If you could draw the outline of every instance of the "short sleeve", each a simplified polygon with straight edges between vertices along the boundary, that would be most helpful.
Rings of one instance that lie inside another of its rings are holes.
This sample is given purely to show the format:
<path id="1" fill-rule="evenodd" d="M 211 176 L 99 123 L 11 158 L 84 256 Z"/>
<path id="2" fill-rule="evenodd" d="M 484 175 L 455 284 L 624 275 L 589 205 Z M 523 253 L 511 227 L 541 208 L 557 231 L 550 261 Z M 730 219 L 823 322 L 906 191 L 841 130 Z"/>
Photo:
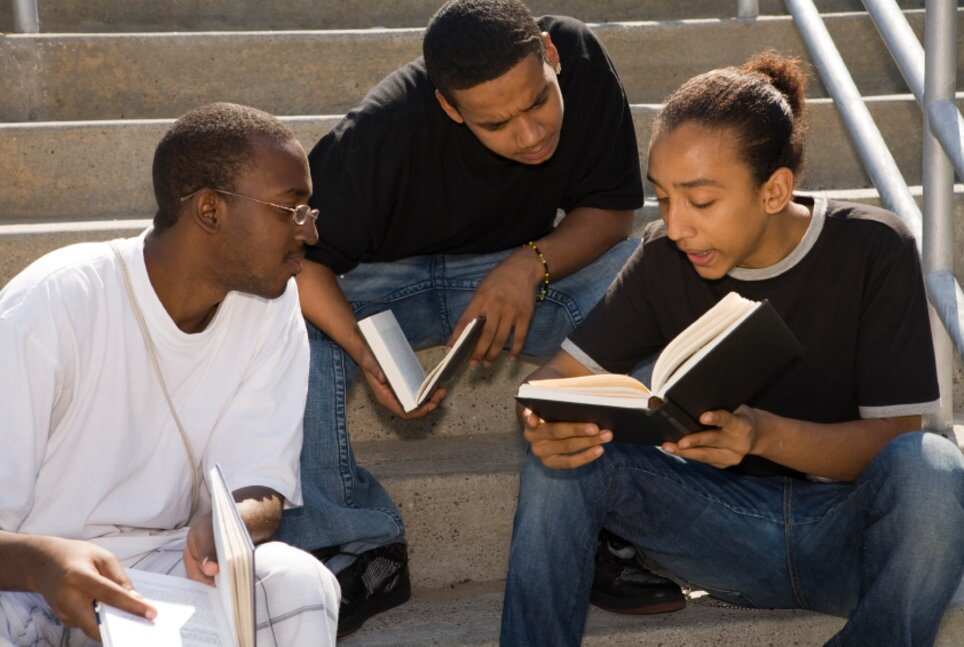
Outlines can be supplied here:
<path id="1" fill-rule="evenodd" d="M 937 411 L 939 397 L 931 332 L 919 256 L 913 239 L 906 235 L 893 244 L 883 245 L 869 270 L 861 305 L 861 318 L 858 341 L 857 374 L 859 412 L 863 419 L 926 414 Z M 888 229 L 888 239 L 897 235 Z"/>
<path id="2" fill-rule="evenodd" d="M 7 316 L 4 312 L 3 293 L 0 291 L 0 356 L 5 360 L 0 374 L 0 391 L 3 395 L 2 451 L 0 451 L 0 530 L 17 532 L 33 506 L 36 480 L 45 455 L 51 425 L 52 415 L 58 395 L 57 334 L 47 335 L 52 326 L 50 317 L 25 318 L 20 316 Z"/>
<path id="3" fill-rule="evenodd" d="M 593 372 L 629 373 L 640 361 L 656 352 L 665 345 L 652 306 L 646 296 L 644 261 L 645 245 L 640 245 L 614 280 L 605 295 L 589 314 L 587 318 L 564 342 L 561 348 Z"/>
<path id="4" fill-rule="evenodd" d="M 279 316 L 270 318 L 258 351 L 253 357 L 231 406 L 215 427 L 204 460 L 205 474 L 216 462 L 222 466 L 227 481 L 233 489 L 252 486 L 268 487 L 283 495 L 290 505 L 301 505 L 299 465 L 308 379 L 309 348 L 306 329 L 299 307 L 296 288 L 293 279 L 289 284 L 285 295 L 271 305 L 280 308 Z"/>
<path id="5" fill-rule="evenodd" d="M 567 212 L 580 207 L 587 207 L 611 210 L 635 210 L 643 205 L 644 197 L 636 135 L 632 113 L 621 82 L 607 53 L 592 33 L 586 28 L 585 45 L 586 58 L 576 59 L 568 65 L 575 67 L 566 102 L 572 106 L 572 118 L 580 122 L 574 127 L 582 129 L 581 138 L 580 163 L 576 168 L 561 206 Z"/>

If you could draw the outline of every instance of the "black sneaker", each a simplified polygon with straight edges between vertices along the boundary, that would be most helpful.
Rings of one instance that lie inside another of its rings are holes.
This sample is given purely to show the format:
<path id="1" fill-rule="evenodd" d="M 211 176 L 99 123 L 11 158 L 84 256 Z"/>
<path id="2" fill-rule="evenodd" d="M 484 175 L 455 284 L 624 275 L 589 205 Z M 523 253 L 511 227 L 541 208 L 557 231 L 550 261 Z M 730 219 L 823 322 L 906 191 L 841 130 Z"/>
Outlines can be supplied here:
<path id="1" fill-rule="evenodd" d="M 337 574 L 342 593 L 337 634 L 338 638 L 342 638 L 356 631 L 372 616 L 397 606 L 409 600 L 411 591 L 406 544 L 394 543 L 362 553 L 352 564 Z"/>
<path id="2" fill-rule="evenodd" d="M 686 601 L 679 586 L 671 580 L 659 576 L 644 568 L 639 553 L 631 544 L 604 529 L 601 533 L 595 561 L 595 571 L 590 600 L 593 605 L 614 613 L 639 615 L 665 613 L 679 610 L 685 607 Z"/>

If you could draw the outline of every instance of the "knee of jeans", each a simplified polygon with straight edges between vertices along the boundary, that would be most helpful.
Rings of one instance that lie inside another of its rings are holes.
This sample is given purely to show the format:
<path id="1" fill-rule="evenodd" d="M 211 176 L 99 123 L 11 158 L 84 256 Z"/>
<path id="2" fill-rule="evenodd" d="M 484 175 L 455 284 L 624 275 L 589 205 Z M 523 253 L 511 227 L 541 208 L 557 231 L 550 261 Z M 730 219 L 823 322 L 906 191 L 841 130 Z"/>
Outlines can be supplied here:
<path id="1" fill-rule="evenodd" d="M 282 542 L 274 541 L 258 546 L 256 556 L 258 582 L 269 592 L 276 589 L 283 592 L 286 597 L 313 604 L 320 604 L 327 610 L 337 609 L 340 603 L 341 591 L 337 578 L 313 555 Z"/>
<path id="2" fill-rule="evenodd" d="M 937 434 L 925 432 L 914 432 L 900 435 L 889 443 L 878 456 L 878 467 L 885 484 L 900 498 L 928 517 L 940 518 L 950 514 L 952 519 L 964 515 L 964 456 L 955 444 Z"/>
<path id="3" fill-rule="evenodd" d="M 534 455 L 530 452 L 522 469 L 520 477 L 519 509 L 533 508 L 544 512 L 551 509 L 559 509 L 564 510 L 571 507 L 576 500 L 586 500 L 594 490 L 602 490 L 598 473 L 601 467 L 599 463 L 604 460 L 605 456 L 592 463 L 577 469 L 552 469 L 547 467 Z"/>

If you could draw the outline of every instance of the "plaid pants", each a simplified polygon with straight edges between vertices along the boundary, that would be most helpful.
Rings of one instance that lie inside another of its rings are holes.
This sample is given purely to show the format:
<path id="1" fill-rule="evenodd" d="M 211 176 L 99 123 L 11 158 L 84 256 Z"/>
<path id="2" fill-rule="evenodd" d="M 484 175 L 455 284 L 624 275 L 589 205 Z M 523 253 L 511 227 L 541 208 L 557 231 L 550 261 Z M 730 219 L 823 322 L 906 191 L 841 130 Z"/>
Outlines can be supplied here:
<path id="1" fill-rule="evenodd" d="M 335 646 L 341 588 L 333 574 L 311 555 L 280 542 L 271 542 L 256 548 L 256 601 L 258 625 L 257 639 L 259 647 Z M 94 647 L 98 644 L 77 629 L 69 629 L 60 624 L 41 596 L 32 593 L 0 592 L 0 647 Z M 129 561 L 125 567 L 179 576 L 186 575 L 182 559 L 183 539 Z"/>

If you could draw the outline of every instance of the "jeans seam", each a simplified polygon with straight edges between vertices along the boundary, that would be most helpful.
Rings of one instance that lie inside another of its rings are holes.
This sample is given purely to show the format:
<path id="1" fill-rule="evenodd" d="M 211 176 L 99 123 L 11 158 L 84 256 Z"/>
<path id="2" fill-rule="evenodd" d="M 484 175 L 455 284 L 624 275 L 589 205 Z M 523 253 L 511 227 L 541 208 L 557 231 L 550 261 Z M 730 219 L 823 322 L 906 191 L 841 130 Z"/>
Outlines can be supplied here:
<path id="1" fill-rule="evenodd" d="M 339 442 L 339 474 L 342 484 L 344 504 L 354 507 L 352 499 L 353 493 L 353 477 L 351 473 L 351 453 L 347 427 L 347 408 L 346 403 L 347 381 L 347 374 L 345 370 L 345 350 L 338 348 L 332 353 L 335 378 L 335 414 L 336 436 Z"/>
<path id="2" fill-rule="evenodd" d="M 651 476 L 665 479 L 682 486 L 687 491 L 702 498 L 708 502 L 714 504 L 719 505 L 737 514 L 776 523 L 782 521 L 769 516 L 733 506 L 726 502 L 700 490 L 688 488 L 685 479 L 677 479 L 670 476 L 663 472 L 653 470 L 637 466 L 623 465 L 618 464 L 614 467 L 620 467 L 629 470 L 636 471 L 640 471 Z"/>
<path id="3" fill-rule="evenodd" d="M 792 591 L 798 605 L 803 609 L 810 609 L 809 604 L 802 592 L 798 575 L 795 569 L 792 540 L 793 536 L 792 511 L 793 480 L 789 477 L 784 477 L 785 482 L 784 491 L 784 533 L 786 566 Z"/>

